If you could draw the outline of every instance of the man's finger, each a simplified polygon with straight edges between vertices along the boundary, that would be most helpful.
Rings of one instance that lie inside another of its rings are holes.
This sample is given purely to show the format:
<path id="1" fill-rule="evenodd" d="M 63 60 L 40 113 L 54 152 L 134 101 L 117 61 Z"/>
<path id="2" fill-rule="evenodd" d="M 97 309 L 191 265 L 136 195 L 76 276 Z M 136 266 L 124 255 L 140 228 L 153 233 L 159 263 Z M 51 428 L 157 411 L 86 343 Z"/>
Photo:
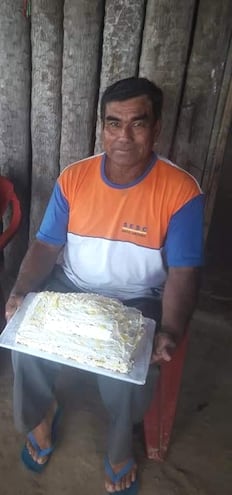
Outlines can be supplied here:
<path id="1" fill-rule="evenodd" d="M 151 364 L 154 363 L 158 363 L 164 361 L 168 362 L 171 361 L 173 352 L 176 347 L 174 343 L 173 345 L 163 346 L 158 347 L 152 355 L 151 360 Z"/>
<path id="2" fill-rule="evenodd" d="M 5 314 L 5 318 L 7 322 L 9 321 L 16 311 L 17 308 L 14 308 L 16 309 L 9 311 L 11 310 L 6 311 Z"/>
<path id="3" fill-rule="evenodd" d="M 172 358 L 171 354 L 166 350 L 168 349 L 163 349 L 163 352 L 161 353 L 162 357 L 163 360 L 169 362 Z"/>
<path id="4" fill-rule="evenodd" d="M 168 362 L 171 361 L 172 358 L 170 354 L 164 349 L 163 350 L 163 351 L 159 353 L 155 352 L 152 357 L 151 362 L 152 363 L 158 363 L 162 361 Z"/>
<path id="5" fill-rule="evenodd" d="M 20 305 L 12 304 L 7 304 L 5 312 L 5 317 L 7 321 L 8 322 L 17 310 L 19 306 Z"/>

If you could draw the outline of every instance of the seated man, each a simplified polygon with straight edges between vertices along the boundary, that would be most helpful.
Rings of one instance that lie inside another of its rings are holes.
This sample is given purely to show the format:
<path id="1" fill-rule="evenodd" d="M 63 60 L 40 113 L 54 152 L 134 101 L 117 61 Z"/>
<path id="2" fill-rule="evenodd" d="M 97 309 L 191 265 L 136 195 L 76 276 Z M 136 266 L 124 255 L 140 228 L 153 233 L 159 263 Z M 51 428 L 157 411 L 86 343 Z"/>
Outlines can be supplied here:
<path id="1" fill-rule="evenodd" d="M 22 263 L 19 274 L 6 306 L 6 315 L 9 320 L 27 293 L 45 287 L 51 290 L 66 292 L 76 291 L 93 292 L 118 298 L 128 305 L 138 307 L 145 315 L 160 321 L 160 330 L 156 337 L 152 359 L 146 383 L 141 386 L 97 375 L 98 384 L 103 401 L 109 413 L 110 425 L 107 454 L 105 464 L 105 487 L 107 492 L 138 493 L 137 466 L 133 456 L 132 437 L 133 424 L 141 421 L 153 395 L 158 372 L 158 362 L 171 360 L 171 353 L 181 338 L 195 306 L 199 279 L 199 268 L 202 263 L 203 233 L 203 196 L 198 184 L 193 177 L 168 161 L 157 156 L 153 150 L 153 145 L 160 132 L 162 103 L 162 91 L 148 79 L 131 77 L 117 82 L 106 89 L 101 100 L 102 133 L 104 153 L 82 160 L 67 167 L 58 178 L 36 239 L 30 247 Z M 27 465 L 38 472 L 43 469 L 52 451 L 53 433 L 57 407 L 54 391 L 54 385 L 59 366 L 54 363 L 19 353 L 13 353 L 14 375 L 14 414 L 16 426 L 27 435 L 22 458 Z M 62 249 L 63 254 L 62 262 L 57 266 L 57 258 Z"/>

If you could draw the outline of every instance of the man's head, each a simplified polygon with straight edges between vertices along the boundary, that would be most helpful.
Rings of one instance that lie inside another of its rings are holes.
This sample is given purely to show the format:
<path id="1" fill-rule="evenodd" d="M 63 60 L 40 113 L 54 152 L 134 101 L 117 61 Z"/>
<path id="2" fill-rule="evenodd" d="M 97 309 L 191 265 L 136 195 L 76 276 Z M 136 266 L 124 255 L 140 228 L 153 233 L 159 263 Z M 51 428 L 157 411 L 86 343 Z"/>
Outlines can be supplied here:
<path id="1" fill-rule="evenodd" d="M 112 164 L 130 168 L 138 165 L 142 171 L 147 162 L 150 158 L 154 142 L 160 131 L 160 122 L 161 116 L 163 95 L 161 89 L 157 87 L 154 83 L 144 78 L 137 78 L 133 77 L 118 81 L 106 89 L 102 96 L 101 105 L 102 132 L 103 144 L 104 149 L 109 159 Z"/>
<path id="2" fill-rule="evenodd" d="M 101 99 L 100 112 L 102 122 L 104 127 L 105 112 L 107 104 L 114 101 L 123 101 L 127 100 L 141 96 L 147 96 L 147 99 L 151 102 L 154 120 L 154 121 L 161 120 L 163 100 L 163 93 L 161 89 L 154 83 L 146 78 L 138 77 L 129 77 L 131 78 L 122 79 L 107 87 L 103 94 Z"/>

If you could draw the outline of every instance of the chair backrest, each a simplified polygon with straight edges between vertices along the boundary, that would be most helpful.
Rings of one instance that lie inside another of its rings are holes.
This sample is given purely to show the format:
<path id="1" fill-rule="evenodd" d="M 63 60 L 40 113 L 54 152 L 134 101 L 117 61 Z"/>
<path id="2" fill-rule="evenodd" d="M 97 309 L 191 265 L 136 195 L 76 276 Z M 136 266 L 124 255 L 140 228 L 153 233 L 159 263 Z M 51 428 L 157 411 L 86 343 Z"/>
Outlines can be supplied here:
<path id="1" fill-rule="evenodd" d="M 0 251 L 2 251 L 15 234 L 20 224 L 21 218 L 21 210 L 19 201 L 15 193 L 13 185 L 10 180 L 4 177 L 0 176 L 0 222 L 3 216 L 6 211 L 8 206 L 11 205 L 12 207 L 12 212 L 10 222 L 4 232 L 0 234 Z"/>

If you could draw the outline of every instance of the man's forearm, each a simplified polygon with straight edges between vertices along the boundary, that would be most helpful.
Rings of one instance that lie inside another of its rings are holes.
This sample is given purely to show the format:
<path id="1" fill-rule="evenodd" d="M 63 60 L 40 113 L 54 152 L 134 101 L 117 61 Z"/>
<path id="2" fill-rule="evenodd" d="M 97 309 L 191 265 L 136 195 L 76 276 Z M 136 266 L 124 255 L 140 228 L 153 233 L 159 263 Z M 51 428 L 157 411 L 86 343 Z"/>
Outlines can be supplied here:
<path id="1" fill-rule="evenodd" d="M 49 244 L 46 244 L 36 240 L 32 243 L 25 256 L 20 267 L 20 268 L 16 282 L 11 292 L 11 296 L 16 295 L 23 296 L 32 291 L 37 290 L 42 283 L 50 273 L 56 262 L 58 255 L 62 248 L 62 246 L 53 246 Z"/>
<path id="2" fill-rule="evenodd" d="M 195 308 L 197 300 L 197 298 L 200 282 L 200 269 L 196 268 L 170 268 L 164 291 L 162 305 L 162 318 L 161 329 L 173 335 L 174 339 L 178 341 L 183 334 Z"/>

